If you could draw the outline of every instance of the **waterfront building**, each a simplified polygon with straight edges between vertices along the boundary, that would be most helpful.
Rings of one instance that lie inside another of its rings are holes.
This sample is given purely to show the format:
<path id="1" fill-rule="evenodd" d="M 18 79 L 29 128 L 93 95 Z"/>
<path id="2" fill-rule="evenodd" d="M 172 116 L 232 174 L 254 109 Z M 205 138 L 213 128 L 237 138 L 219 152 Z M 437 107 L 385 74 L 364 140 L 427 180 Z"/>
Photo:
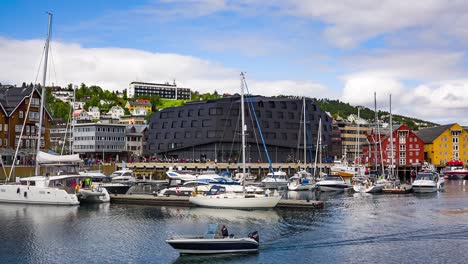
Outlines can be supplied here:
<path id="1" fill-rule="evenodd" d="M 73 107 L 73 111 L 74 110 L 84 109 L 85 102 L 74 102 L 72 103 Z"/>
<path id="2" fill-rule="evenodd" d="M 424 141 L 413 131 L 406 125 L 401 124 L 403 125 L 395 125 L 392 132 L 393 146 L 393 165 L 401 167 L 420 166 L 424 161 Z M 392 148 L 390 138 L 390 131 L 388 127 L 386 128 L 380 128 L 380 136 L 377 132 L 376 127 L 369 131 L 368 130 L 367 139 L 368 143 L 363 145 L 363 161 L 370 166 L 378 165 L 382 164 L 380 144 L 382 147 L 382 154 L 384 167 L 392 164 L 391 156 Z M 378 143 L 380 139 L 381 144 Z"/>
<path id="3" fill-rule="evenodd" d="M 73 91 L 65 90 L 56 90 L 51 92 L 54 97 L 59 100 L 64 102 L 68 103 L 72 102 L 73 98 Z"/>
<path id="4" fill-rule="evenodd" d="M 127 97 L 132 98 L 140 96 L 158 96 L 165 99 L 186 100 L 190 100 L 191 92 L 190 88 L 185 88 L 177 87 L 176 83 L 171 84 L 167 83 L 163 84 L 154 83 L 138 82 L 131 82 L 127 91 Z"/>
<path id="5" fill-rule="evenodd" d="M 437 166 L 445 166 L 447 161 L 456 160 L 463 161 L 464 165 L 468 165 L 468 132 L 456 123 L 450 124 L 434 127 L 422 129 L 415 133 L 425 142 L 424 151 L 424 160 Z"/>
<path id="6" fill-rule="evenodd" d="M 0 90 L 0 154 L 6 163 L 12 160 L 17 146 L 20 142 L 20 163 L 24 164 L 36 154 L 37 132 L 36 124 L 39 120 L 41 94 L 36 89 L 32 87 L 19 88 L 11 86 L 3 86 Z M 44 119 L 41 136 L 41 149 L 50 149 L 50 126 L 52 118 L 48 111 L 44 111 Z M 25 119 L 26 121 L 21 142 L 19 140 Z M 28 114 L 27 110 L 31 99 L 31 105 Z"/>
<path id="7" fill-rule="evenodd" d="M 146 134 L 148 130 L 148 125 L 127 125 L 126 128 L 126 150 L 128 154 L 129 159 L 136 160 L 143 156 L 143 151 L 146 138 Z"/>
<path id="8" fill-rule="evenodd" d="M 159 158 L 175 158 L 189 160 L 207 160 L 230 162 L 240 161 L 240 95 L 225 98 L 190 102 L 183 106 L 167 108 L 152 114 L 149 124 L 148 141 L 145 147 L 145 155 L 153 155 Z M 261 137 L 249 101 L 255 106 L 255 112 L 262 130 L 262 134 L 272 162 L 295 162 L 303 159 L 303 120 L 302 99 L 273 98 L 258 96 L 252 96 L 246 99 L 246 113 L 247 135 L 246 157 L 248 162 L 268 162 L 262 143 Z M 324 112 L 312 100 L 306 100 L 308 121 L 307 126 L 309 137 L 307 156 L 307 162 L 311 161 L 310 153 L 315 154 L 319 118 L 322 119 L 323 128 L 322 135 L 322 157 L 329 157 L 331 145 L 331 117 Z"/>
<path id="9" fill-rule="evenodd" d="M 331 141 L 332 143 L 330 156 L 334 158 L 335 159 L 339 159 L 342 157 L 343 153 L 342 151 L 343 149 L 341 137 L 341 132 L 338 125 L 336 120 L 332 120 L 332 130 Z"/>
<path id="10" fill-rule="evenodd" d="M 82 158 L 98 158 L 106 161 L 115 160 L 121 160 L 126 158 L 126 126 L 119 124 L 86 123 L 81 124 L 76 124 L 74 127 L 74 134 L 73 149 L 75 153 L 80 153 Z"/>
<path id="11" fill-rule="evenodd" d="M 140 108 L 142 108 L 146 110 L 147 112 L 148 113 L 152 111 L 152 106 L 149 100 L 142 99 L 138 99 L 135 101 L 127 101 L 125 108 L 127 108 L 130 112 L 131 113 L 135 111 L 135 109 Z"/>
<path id="12" fill-rule="evenodd" d="M 367 136 L 366 136 L 370 129 L 369 124 L 365 123 L 361 124 L 351 123 L 348 121 L 341 120 L 337 120 L 336 125 L 338 128 L 341 139 L 341 145 L 342 149 L 341 151 L 342 157 L 348 161 L 361 163 L 363 161 L 359 158 L 363 155 L 362 145 L 367 143 Z M 338 132 L 335 133 L 338 135 Z"/>
<path id="13" fill-rule="evenodd" d="M 69 124 L 62 119 L 53 118 L 50 130 L 50 149 L 57 153 L 62 153 L 62 146 L 63 148 L 63 154 L 71 154 L 71 150 L 70 145 L 72 141 L 72 136 L 73 138 L 71 124 Z"/>

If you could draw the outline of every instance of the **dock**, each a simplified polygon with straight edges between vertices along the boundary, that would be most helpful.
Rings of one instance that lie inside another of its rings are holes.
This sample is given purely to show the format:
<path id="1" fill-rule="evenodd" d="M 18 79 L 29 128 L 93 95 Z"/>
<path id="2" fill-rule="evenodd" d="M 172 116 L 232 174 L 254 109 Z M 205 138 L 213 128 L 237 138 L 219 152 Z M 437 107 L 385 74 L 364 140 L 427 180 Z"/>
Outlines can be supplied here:
<path id="1" fill-rule="evenodd" d="M 124 204 L 148 205 L 163 206 L 172 206 L 191 207 L 195 206 L 189 202 L 189 196 L 171 196 L 167 197 L 163 196 L 143 195 L 111 195 L 111 203 Z M 324 201 L 302 200 L 291 200 L 281 199 L 275 208 L 284 209 L 324 209 Z"/>

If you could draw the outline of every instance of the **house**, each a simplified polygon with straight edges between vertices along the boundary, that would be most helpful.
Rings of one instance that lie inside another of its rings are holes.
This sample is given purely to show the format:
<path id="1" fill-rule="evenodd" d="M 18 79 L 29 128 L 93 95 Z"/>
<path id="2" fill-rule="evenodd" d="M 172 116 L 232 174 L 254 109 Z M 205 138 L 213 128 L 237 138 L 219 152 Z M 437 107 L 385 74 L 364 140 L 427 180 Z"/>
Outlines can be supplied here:
<path id="1" fill-rule="evenodd" d="M 36 127 L 40 116 L 40 102 L 41 94 L 33 87 L 18 88 L 11 86 L 4 86 L 0 88 L 0 153 L 6 163 L 12 159 L 14 155 L 16 147 L 19 143 L 21 132 L 22 134 L 20 148 L 20 162 L 26 162 L 30 157 L 36 153 L 37 135 L 38 131 Z M 50 149 L 50 126 L 52 118 L 48 111 L 44 111 L 44 116 L 41 137 L 41 149 Z M 30 104 L 29 113 L 28 106 Z"/>
<path id="2" fill-rule="evenodd" d="M 147 110 L 147 113 L 150 113 L 152 110 L 152 106 L 149 100 L 141 99 L 139 99 L 135 101 L 127 101 L 125 108 L 126 108 L 132 113 L 135 109 L 136 108 L 143 108 Z"/>
<path id="3" fill-rule="evenodd" d="M 78 123 L 87 123 L 92 121 L 93 119 L 94 118 L 90 115 L 89 115 L 87 111 L 83 109 L 77 109 L 79 110 L 74 110 L 72 118 Z"/>
<path id="4" fill-rule="evenodd" d="M 424 141 L 413 131 L 406 125 L 401 124 L 403 125 L 396 125 L 393 129 L 392 133 L 393 145 L 393 165 L 402 167 L 417 166 L 421 165 L 424 161 Z M 382 156 L 384 167 L 392 164 L 391 156 L 392 152 L 392 148 L 389 129 L 385 128 L 380 128 L 380 133 L 379 135 L 375 129 L 368 131 L 367 138 L 368 144 L 363 145 L 363 161 L 370 165 L 382 164 Z"/>
<path id="5" fill-rule="evenodd" d="M 124 115 L 120 117 L 119 122 L 121 124 L 137 125 L 141 125 L 146 124 L 146 119 L 145 121 L 146 115 Z"/>
<path id="6" fill-rule="evenodd" d="M 142 116 L 146 116 L 148 112 L 145 108 L 137 107 L 133 110 L 132 115 Z"/>
<path id="7" fill-rule="evenodd" d="M 85 102 L 73 102 L 73 110 L 84 109 Z"/>
<path id="8" fill-rule="evenodd" d="M 464 165 L 468 165 L 468 132 L 456 123 L 450 124 L 434 127 L 422 129 L 416 133 L 425 143 L 424 150 L 424 157 L 426 161 L 437 166 L 445 166 L 447 161 L 458 160 L 463 161 Z"/>
<path id="9" fill-rule="evenodd" d="M 118 119 L 125 114 L 125 113 L 124 109 L 120 106 L 113 106 L 109 111 L 107 114 L 110 115 L 112 119 Z"/>
<path id="10" fill-rule="evenodd" d="M 92 106 L 94 107 L 89 107 L 88 112 L 88 114 L 93 118 L 91 119 L 95 119 L 99 120 L 100 118 L 100 111 L 98 107 Z"/>
<path id="11" fill-rule="evenodd" d="M 129 153 L 129 158 L 137 159 L 143 155 L 143 151 L 145 143 L 146 133 L 148 129 L 148 125 L 127 125 L 126 128 L 126 149 Z"/>

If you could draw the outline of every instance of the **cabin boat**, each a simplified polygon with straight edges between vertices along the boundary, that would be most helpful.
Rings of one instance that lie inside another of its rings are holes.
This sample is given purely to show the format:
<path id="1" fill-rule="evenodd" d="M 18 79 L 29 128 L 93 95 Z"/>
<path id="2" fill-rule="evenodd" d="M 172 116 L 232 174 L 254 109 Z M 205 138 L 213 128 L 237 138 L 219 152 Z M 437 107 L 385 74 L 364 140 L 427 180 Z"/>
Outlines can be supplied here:
<path id="1" fill-rule="evenodd" d="M 417 174 L 417 175 L 415 180 L 412 185 L 412 188 L 415 193 L 429 193 L 436 192 L 439 190 L 443 190 L 445 186 L 445 180 L 442 176 L 441 178 L 438 173 L 434 171 L 422 171 Z"/>
<path id="2" fill-rule="evenodd" d="M 351 185 L 350 185 L 344 181 L 342 177 L 338 175 L 327 175 L 320 181 L 316 183 L 316 185 L 320 190 L 321 191 L 327 192 L 338 191 L 343 191 L 346 189 L 351 187 Z"/>
<path id="3" fill-rule="evenodd" d="M 223 236 L 218 225 L 216 224 L 208 224 L 208 230 L 204 236 L 180 236 L 172 237 L 165 241 L 181 254 L 210 254 L 233 253 L 246 253 L 257 252 L 259 247 L 259 236 L 257 231 L 252 232 L 246 237 L 237 237 L 233 235 Z"/>
<path id="4" fill-rule="evenodd" d="M 272 172 L 268 173 L 266 177 L 261 181 L 265 188 L 272 189 L 283 189 L 287 187 L 288 181 L 288 177 L 286 173 L 286 172 L 279 170 L 281 171 Z"/>

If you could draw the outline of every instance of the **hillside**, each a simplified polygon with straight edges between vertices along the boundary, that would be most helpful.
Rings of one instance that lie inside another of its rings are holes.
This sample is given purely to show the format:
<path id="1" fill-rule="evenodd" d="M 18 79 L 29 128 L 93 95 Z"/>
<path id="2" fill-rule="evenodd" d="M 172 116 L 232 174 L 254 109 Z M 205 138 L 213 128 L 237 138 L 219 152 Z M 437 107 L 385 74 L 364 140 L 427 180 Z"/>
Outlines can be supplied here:
<path id="1" fill-rule="evenodd" d="M 92 106 L 96 106 L 104 111 L 108 111 L 112 106 L 117 105 L 124 106 L 128 100 L 133 100 L 138 98 L 126 98 L 126 96 L 119 98 L 116 93 L 105 90 L 98 86 L 93 85 L 89 87 L 82 83 L 80 88 L 75 91 L 77 101 L 86 101 L 85 110 Z M 322 99 L 308 98 L 317 102 L 321 109 L 329 113 L 335 118 L 339 117 L 346 118 L 352 114 L 356 115 L 358 111 L 356 107 L 338 100 Z M 48 90 L 47 97 L 47 107 L 51 114 L 56 118 L 62 118 L 68 121 L 70 110 L 68 104 L 55 99 Z M 153 111 L 155 111 L 169 107 L 174 107 L 183 105 L 189 100 L 178 100 L 162 99 L 158 96 L 141 96 L 140 99 L 148 99 L 152 104 Z M 393 119 L 395 123 L 402 123 L 406 124 L 416 131 L 422 127 L 434 126 L 438 124 L 414 118 L 398 115 L 393 115 Z M 214 99 L 222 97 L 215 91 L 212 93 L 201 94 L 197 92 L 192 93 L 192 101 Z M 360 117 L 371 122 L 374 120 L 375 112 L 369 108 L 365 108 L 360 111 Z M 386 120 L 388 119 L 389 113 L 385 111 L 378 111 L 379 118 Z M 280 95 L 276 97 L 294 98 L 299 99 L 295 96 Z M 101 104 L 103 99 L 106 103 Z M 67 89 L 71 89 L 71 84 Z"/>

